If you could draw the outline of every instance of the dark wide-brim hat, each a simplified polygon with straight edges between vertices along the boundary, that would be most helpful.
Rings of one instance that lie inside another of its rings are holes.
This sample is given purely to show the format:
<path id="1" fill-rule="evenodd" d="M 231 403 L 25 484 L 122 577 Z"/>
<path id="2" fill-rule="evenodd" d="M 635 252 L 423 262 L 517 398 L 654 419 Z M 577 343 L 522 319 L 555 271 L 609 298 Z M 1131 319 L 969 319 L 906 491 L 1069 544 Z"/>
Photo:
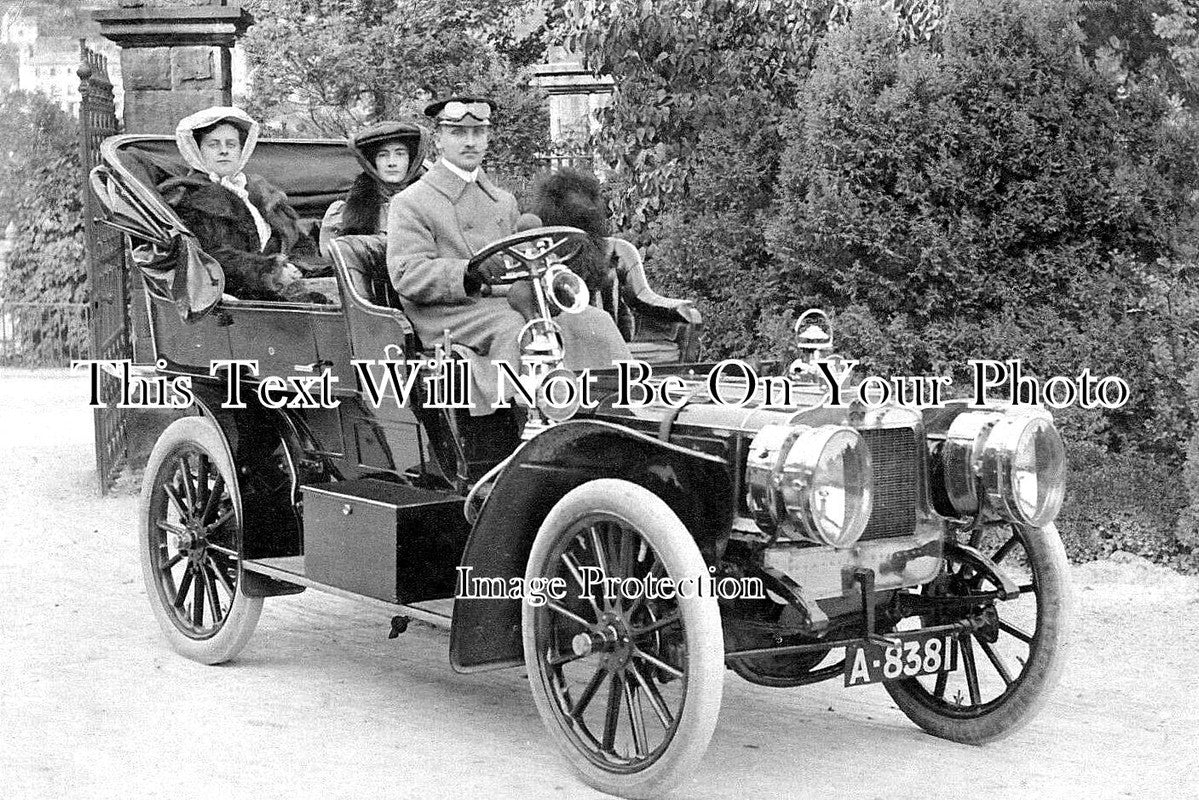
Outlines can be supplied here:
<path id="1" fill-rule="evenodd" d="M 354 133 L 347 142 L 347 147 L 353 154 L 365 171 L 377 179 L 381 180 L 374 163 L 374 157 L 382 146 L 391 142 L 399 142 L 405 145 L 410 153 L 409 173 L 406 182 L 416 175 L 427 155 L 428 145 L 428 135 L 418 124 L 412 121 L 385 120 L 369 126 Z"/>
<path id="2" fill-rule="evenodd" d="M 368 153 L 389 142 L 400 141 L 409 147 L 411 156 L 416 156 L 422 133 L 421 128 L 416 123 L 386 120 L 376 123 L 354 133 L 350 138 L 348 144 L 349 148 L 357 152 Z"/>
<path id="3" fill-rule="evenodd" d="M 424 110 L 425 115 L 435 120 L 440 124 L 454 126 L 491 126 L 490 117 L 498 107 L 492 99 L 484 97 L 455 95 L 450 97 L 437 100 L 426 106 Z"/>

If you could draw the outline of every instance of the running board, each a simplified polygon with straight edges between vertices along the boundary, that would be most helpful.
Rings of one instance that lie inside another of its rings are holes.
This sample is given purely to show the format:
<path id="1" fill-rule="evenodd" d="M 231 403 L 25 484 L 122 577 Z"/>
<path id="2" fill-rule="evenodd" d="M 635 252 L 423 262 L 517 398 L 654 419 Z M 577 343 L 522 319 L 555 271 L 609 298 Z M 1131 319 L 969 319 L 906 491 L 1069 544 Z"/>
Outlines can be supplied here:
<path id="1" fill-rule="evenodd" d="M 305 576 L 304 556 L 289 557 L 248 560 L 242 562 L 243 569 L 282 581 L 323 592 L 385 610 L 393 615 L 402 615 L 446 630 L 451 627 L 453 599 L 427 601 L 419 605 L 406 605 L 390 602 L 318 582 Z M 433 605 L 441 607 L 444 611 L 426 607 Z"/>

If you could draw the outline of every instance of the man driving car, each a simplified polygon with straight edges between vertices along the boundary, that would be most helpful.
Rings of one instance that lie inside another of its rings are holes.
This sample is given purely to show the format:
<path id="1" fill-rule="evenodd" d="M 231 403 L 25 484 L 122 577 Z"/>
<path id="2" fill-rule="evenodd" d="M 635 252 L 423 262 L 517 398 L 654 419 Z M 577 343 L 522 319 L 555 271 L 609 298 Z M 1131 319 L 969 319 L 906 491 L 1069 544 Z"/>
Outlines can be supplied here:
<path id="1" fill-rule="evenodd" d="M 520 367 L 519 335 L 526 321 L 503 297 L 485 297 L 483 287 L 493 283 L 505 269 L 498 256 L 468 269 L 470 258 L 492 242 L 515 233 L 519 210 L 514 196 L 494 184 L 481 167 L 490 139 L 495 102 L 487 98 L 454 96 L 431 103 L 424 112 L 437 123 L 435 142 L 442 157 L 423 177 L 393 198 L 389 212 L 387 258 L 388 270 L 404 310 L 425 346 L 433 344 L 448 329 L 454 342 L 467 346 L 473 353 L 471 368 L 475 397 L 472 414 L 490 414 L 494 401 L 511 398 L 514 388 L 498 381 L 493 361 L 506 361 L 516 373 Z M 610 367 L 613 360 L 630 358 L 629 351 L 611 317 L 598 308 L 589 307 L 579 314 L 563 314 L 556 319 L 563 331 L 566 368 L 573 369 Z"/>

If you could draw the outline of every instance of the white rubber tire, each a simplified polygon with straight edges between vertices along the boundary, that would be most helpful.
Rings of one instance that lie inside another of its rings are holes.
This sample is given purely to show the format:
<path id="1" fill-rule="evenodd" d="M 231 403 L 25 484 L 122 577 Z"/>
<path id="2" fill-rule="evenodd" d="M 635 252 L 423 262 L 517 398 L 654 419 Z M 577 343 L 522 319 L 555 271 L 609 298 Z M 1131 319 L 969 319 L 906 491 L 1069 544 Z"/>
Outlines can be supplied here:
<path id="1" fill-rule="evenodd" d="M 244 517 L 233 464 L 223 439 L 212 420 L 200 417 L 187 417 L 175 421 L 159 436 L 147 463 L 139 504 L 138 548 L 146 590 L 152 611 L 166 639 L 173 649 L 188 658 L 204 664 L 218 664 L 234 658 L 245 646 L 257 625 L 263 602 L 262 598 L 247 597 L 240 589 L 240 568 L 232 602 L 218 630 L 204 638 L 190 637 L 176 620 L 175 612 L 166 596 L 161 582 L 158 548 L 157 508 L 163 504 L 160 482 L 163 470 L 172 468 L 172 460 L 184 449 L 200 450 L 224 478 L 235 512 L 235 524 L 239 525 Z"/>
<path id="2" fill-rule="evenodd" d="M 693 774 L 708 746 L 719 715 L 725 670 L 722 628 L 716 597 L 678 598 L 687 649 L 686 694 L 674 730 L 665 749 L 655 760 L 635 772 L 614 772 L 597 765 L 569 736 L 542 672 L 536 640 L 534 618 L 538 610 L 528 603 L 523 604 L 523 635 L 525 662 L 535 703 L 545 726 L 573 769 L 588 784 L 607 793 L 629 798 L 659 797 Z M 585 517 L 599 513 L 611 516 L 638 533 L 653 549 L 671 579 L 709 574 L 691 534 L 665 502 L 644 487 L 622 480 L 600 478 L 572 489 L 554 506 L 542 524 L 533 545 L 526 572 L 526 580 L 547 574 L 547 562 L 563 536 Z"/>

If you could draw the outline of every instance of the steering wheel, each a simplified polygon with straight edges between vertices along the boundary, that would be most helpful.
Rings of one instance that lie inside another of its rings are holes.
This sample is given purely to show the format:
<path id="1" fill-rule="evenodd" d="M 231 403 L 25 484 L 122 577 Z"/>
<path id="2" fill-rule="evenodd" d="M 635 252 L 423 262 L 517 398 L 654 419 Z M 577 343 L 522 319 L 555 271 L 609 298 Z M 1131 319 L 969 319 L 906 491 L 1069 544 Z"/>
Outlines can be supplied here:
<path id="1" fill-rule="evenodd" d="M 468 262 L 467 269 L 471 270 L 477 268 L 488 259 L 498 254 L 502 256 L 509 268 L 506 272 L 494 279 L 493 283 L 509 283 L 538 275 L 548 267 L 547 257 L 554 256 L 561 262 L 568 262 L 579 253 L 586 241 L 587 234 L 579 229 L 567 226 L 548 226 L 529 229 L 497 240 L 473 256 Z M 538 263 L 542 264 L 541 270 L 535 269 Z"/>

